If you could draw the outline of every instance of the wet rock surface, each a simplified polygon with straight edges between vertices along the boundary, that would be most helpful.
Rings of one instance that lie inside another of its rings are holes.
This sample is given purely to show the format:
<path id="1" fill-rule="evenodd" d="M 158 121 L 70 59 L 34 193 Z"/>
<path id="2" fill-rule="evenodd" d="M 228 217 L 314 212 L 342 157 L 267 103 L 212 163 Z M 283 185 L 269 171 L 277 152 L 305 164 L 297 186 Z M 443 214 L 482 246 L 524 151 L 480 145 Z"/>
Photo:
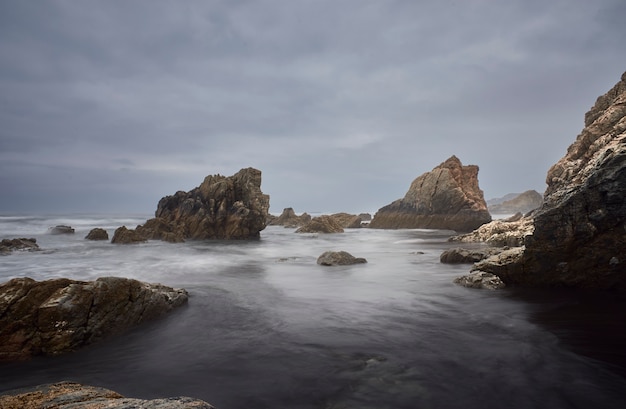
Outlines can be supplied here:
<path id="1" fill-rule="evenodd" d="M 359 258 L 355 257 L 349 253 L 344 251 L 328 251 L 320 255 L 317 260 L 317 264 L 324 266 L 329 266 L 348 265 L 368 263 L 365 258 Z"/>
<path id="2" fill-rule="evenodd" d="M 35 238 L 16 238 L 14 239 L 3 239 L 0 243 L 0 254 L 7 254 L 13 251 L 35 251 L 40 250 Z"/>

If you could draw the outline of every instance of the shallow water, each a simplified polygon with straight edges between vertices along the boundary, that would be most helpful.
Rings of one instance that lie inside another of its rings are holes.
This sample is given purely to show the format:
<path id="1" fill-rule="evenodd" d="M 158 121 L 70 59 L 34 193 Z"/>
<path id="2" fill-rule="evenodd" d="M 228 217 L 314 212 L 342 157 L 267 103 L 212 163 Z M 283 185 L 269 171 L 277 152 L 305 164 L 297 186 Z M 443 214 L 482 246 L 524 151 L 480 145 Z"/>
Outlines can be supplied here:
<path id="1" fill-rule="evenodd" d="M 0 238 L 35 237 L 43 251 L 0 256 L 0 282 L 23 275 L 38 279 L 65 277 L 84 280 L 114 275 L 185 288 L 191 293 L 189 304 L 160 320 L 68 355 L 0 366 L 0 391 L 65 379 L 110 388 L 128 396 L 146 398 L 187 395 L 203 399 L 221 408 L 262 408 L 602 408 L 621 407 L 626 400 L 626 381 L 619 366 L 625 356 L 620 345 L 609 346 L 620 337 L 610 332 L 623 330 L 623 304 L 609 304 L 592 313 L 577 296 L 531 291 L 479 291 L 453 285 L 452 279 L 467 272 L 469 267 L 439 264 L 439 254 L 449 246 L 447 231 L 356 229 L 333 235 L 295 234 L 294 230 L 268 226 L 258 241 L 166 243 L 156 241 L 135 245 L 115 245 L 82 239 L 92 227 L 104 227 L 111 237 L 115 228 L 124 225 L 130 228 L 145 221 L 150 215 L 121 218 L 97 215 L 59 217 L 0 217 Z M 369 263 L 344 267 L 318 267 L 315 259 L 326 250 L 345 250 Z M 59 224 L 71 225 L 77 230 L 75 235 L 46 235 L 46 228 Z M 607 325 L 588 328 L 580 322 L 596 321 L 592 316 L 578 321 L 581 309 L 604 319 Z"/>

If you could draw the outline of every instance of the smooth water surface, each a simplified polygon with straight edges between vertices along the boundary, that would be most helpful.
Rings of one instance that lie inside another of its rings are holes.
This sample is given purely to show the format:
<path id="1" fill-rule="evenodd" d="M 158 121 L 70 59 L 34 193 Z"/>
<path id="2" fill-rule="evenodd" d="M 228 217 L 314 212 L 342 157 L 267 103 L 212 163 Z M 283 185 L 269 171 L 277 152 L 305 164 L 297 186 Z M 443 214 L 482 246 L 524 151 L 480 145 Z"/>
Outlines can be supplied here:
<path id="1" fill-rule="evenodd" d="M 150 215 L 121 218 L 95 215 L 64 217 L 0 216 L 0 238 L 36 237 L 42 252 L 17 252 L 0 258 L 0 282 L 25 275 L 39 280 L 60 277 L 89 280 L 102 276 L 120 276 L 185 288 L 190 292 L 189 304 L 164 318 L 65 356 L 0 365 L 0 392 L 19 387 L 68 380 L 109 388 L 131 397 L 149 398 L 185 395 L 203 399 L 222 409 L 254 408 L 618 408 L 626 402 L 626 381 L 608 360 L 595 359 L 592 354 L 579 353 L 566 342 L 576 325 L 564 324 L 556 331 L 538 322 L 538 318 L 564 303 L 563 298 L 553 302 L 537 291 L 535 300 L 512 290 L 497 291 L 473 290 L 457 286 L 451 282 L 470 267 L 439 264 L 439 254 L 453 245 L 445 242 L 451 231 L 351 229 L 342 234 L 296 234 L 292 228 L 268 227 L 257 241 L 211 241 L 174 244 L 155 241 L 134 245 L 120 245 L 83 239 L 92 227 L 105 227 L 111 235 L 121 224 L 131 228 L 145 221 Z M 344 267 L 323 267 L 316 264 L 316 258 L 326 250 L 345 250 L 357 257 L 365 257 L 369 263 Z M 59 224 L 70 225 L 76 229 L 75 235 L 46 235 L 47 228 Z M 567 308 L 559 319 L 577 322 Z M 623 359 L 618 346 L 616 360 Z M 624 328 L 619 321 L 613 327 Z"/>

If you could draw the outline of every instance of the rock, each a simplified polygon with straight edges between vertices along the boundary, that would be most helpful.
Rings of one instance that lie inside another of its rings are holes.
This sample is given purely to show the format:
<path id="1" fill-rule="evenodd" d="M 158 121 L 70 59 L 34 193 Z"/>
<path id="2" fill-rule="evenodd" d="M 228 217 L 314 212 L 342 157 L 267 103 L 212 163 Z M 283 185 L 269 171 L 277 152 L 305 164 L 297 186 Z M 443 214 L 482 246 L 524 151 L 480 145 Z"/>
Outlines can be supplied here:
<path id="1" fill-rule="evenodd" d="M 456 278 L 454 281 L 457 284 L 470 288 L 484 289 L 495 290 L 500 289 L 505 287 L 504 282 L 497 276 L 493 274 L 481 271 L 472 271 L 470 274 Z"/>
<path id="2" fill-rule="evenodd" d="M 173 195 L 162 198 L 155 213 L 156 221 L 151 219 L 143 226 L 138 226 L 136 230 L 146 238 L 163 239 L 167 241 L 217 239 L 252 239 L 260 237 L 260 231 L 264 229 L 268 218 L 269 196 L 261 192 L 261 171 L 251 168 L 246 168 L 229 177 L 219 175 L 207 176 L 199 186 L 188 192 L 180 191 Z"/>
<path id="3" fill-rule="evenodd" d="M 491 214 L 502 214 L 517 213 L 517 212 L 525 214 L 540 207 L 543 202 L 543 198 L 541 194 L 534 190 L 529 190 L 500 203 L 489 205 L 488 209 Z"/>
<path id="4" fill-rule="evenodd" d="M 15 278 L 0 286 L 0 361 L 22 360 L 37 355 L 56 355 L 75 350 L 109 336 L 120 333 L 142 322 L 156 318 L 187 302 L 188 296 L 185 290 L 175 289 L 158 284 L 150 284 L 131 279 L 112 277 L 105 277 L 89 282 L 66 279 L 55 279 L 38 282 L 29 278 Z"/>
<path id="5" fill-rule="evenodd" d="M 525 217 L 515 221 L 497 220 L 484 224 L 477 229 L 469 233 L 450 237 L 448 240 L 452 242 L 459 242 L 470 243 L 483 242 L 491 246 L 504 247 L 504 246 L 515 247 L 524 245 L 524 240 L 534 232 L 534 225 L 532 217 Z"/>
<path id="6" fill-rule="evenodd" d="M 336 213 L 331 215 L 335 222 L 343 228 L 360 228 L 361 226 L 362 220 L 359 216 L 351 214 L 345 213 Z"/>
<path id="7" fill-rule="evenodd" d="M 108 234 L 106 230 L 101 228 L 94 228 L 89 232 L 85 238 L 85 239 L 92 240 L 109 240 L 109 238 Z"/>
<path id="8" fill-rule="evenodd" d="M 508 283 L 512 282 L 511 277 L 524 273 L 521 264 L 524 251 L 524 247 L 515 247 L 513 248 L 507 249 L 485 259 L 477 262 L 473 266 L 472 271 L 478 271 L 493 274 L 499 277 L 503 282 Z"/>
<path id="9" fill-rule="evenodd" d="M 317 264 L 324 266 L 350 265 L 355 264 L 367 263 L 366 259 L 362 258 L 357 258 L 351 255 L 350 253 L 343 251 L 336 252 L 332 251 L 328 251 L 320 255 L 317 260 Z"/>
<path id="10" fill-rule="evenodd" d="M 115 230 L 111 243 L 118 244 L 129 244 L 145 242 L 148 240 L 144 236 L 135 230 L 126 228 L 125 226 L 121 226 Z"/>
<path id="11" fill-rule="evenodd" d="M 361 219 L 362 222 L 367 222 L 372 220 L 372 218 L 371 214 L 367 213 L 361 213 L 357 216 Z"/>
<path id="12" fill-rule="evenodd" d="M 404 198 L 398 200 L 378 210 L 370 224 L 370 228 L 383 228 L 387 229 L 410 228 L 446 229 L 466 232 L 478 228 L 480 225 L 492 221 L 478 183 L 478 167 L 474 165 L 464 166 L 456 156 L 453 156 L 429 172 L 423 174 L 414 180 Z"/>
<path id="13" fill-rule="evenodd" d="M 162 399 L 144 400 L 125 397 L 116 392 L 107 389 L 70 382 L 59 382 L 59 383 L 40 385 L 35 387 L 3 392 L 0 396 L 0 409 L 37 409 L 41 408 L 62 409 L 92 408 L 123 409 L 213 409 L 211 405 L 203 401 L 187 397 L 175 397 Z"/>
<path id="14" fill-rule="evenodd" d="M 509 281 L 517 284 L 579 287 L 584 288 L 626 290 L 626 72 L 620 81 L 606 94 L 598 98 L 595 104 L 585 116 L 585 127 L 564 156 L 547 173 L 547 187 L 543 204 L 534 217 L 534 234 L 527 238 L 523 261 L 523 274 L 509 277 Z"/>
<path id="15" fill-rule="evenodd" d="M 48 228 L 48 234 L 58 235 L 59 234 L 73 234 L 76 232 L 75 231 L 72 227 L 64 225 L 59 225 L 52 227 Z"/>
<path id="16" fill-rule="evenodd" d="M 297 216 L 293 208 L 285 208 L 281 214 L 281 215 L 275 218 L 268 223 L 270 225 L 278 225 L 290 228 L 300 227 L 306 224 L 311 221 L 311 216 L 305 212 L 301 216 Z"/>
<path id="17" fill-rule="evenodd" d="M 448 264 L 461 264 L 465 263 L 470 264 L 480 261 L 501 252 L 502 248 L 496 248 L 491 247 L 487 248 L 473 249 L 455 248 L 444 251 L 440 256 L 440 262 Z"/>
<path id="18" fill-rule="evenodd" d="M 295 233 L 343 233 L 344 229 L 336 222 L 334 218 L 328 215 L 323 215 L 314 218 L 307 224 L 297 229 Z"/>
<path id="19" fill-rule="evenodd" d="M 36 242 L 36 238 L 17 238 L 13 239 L 3 239 L 0 243 L 0 254 L 5 254 L 14 251 L 36 251 L 40 249 Z"/>

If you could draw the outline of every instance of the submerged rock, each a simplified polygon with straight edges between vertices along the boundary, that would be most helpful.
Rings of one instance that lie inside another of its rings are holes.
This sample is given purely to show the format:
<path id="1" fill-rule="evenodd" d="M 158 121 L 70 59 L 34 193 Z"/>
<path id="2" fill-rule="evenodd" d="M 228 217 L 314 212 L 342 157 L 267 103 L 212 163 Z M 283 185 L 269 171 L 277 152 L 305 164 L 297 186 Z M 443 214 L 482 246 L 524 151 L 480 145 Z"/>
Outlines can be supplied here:
<path id="1" fill-rule="evenodd" d="M 187 302 L 188 296 L 185 290 L 172 288 L 158 284 L 150 284 L 131 279 L 114 277 L 105 277 L 89 282 L 66 279 L 55 279 L 38 282 L 29 278 L 15 278 L 0 286 L 0 361 L 21 360 L 37 355 L 56 355 L 75 350 L 104 338 L 121 332 L 142 322 L 156 318 Z"/>
<path id="2" fill-rule="evenodd" d="M 347 252 L 343 251 L 328 251 L 320 255 L 317 260 L 317 264 L 324 266 L 328 266 L 347 265 L 367 263 L 366 259 L 362 258 L 357 258 Z"/>
<path id="3" fill-rule="evenodd" d="M 13 251 L 35 251 L 40 250 L 35 238 L 17 238 L 13 239 L 3 239 L 0 243 L 0 254 L 4 254 L 9 253 Z"/>
<path id="4" fill-rule="evenodd" d="M 101 228 L 94 228 L 89 232 L 85 238 L 85 239 L 90 240 L 108 240 L 109 238 L 108 234 L 106 230 Z"/>
<path id="5" fill-rule="evenodd" d="M 58 409 L 98 408 L 117 409 L 212 409 L 215 408 L 206 402 L 197 399 L 186 397 L 174 397 L 162 399 L 145 400 L 125 397 L 116 392 L 107 389 L 70 382 L 61 382 L 57 383 L 41 385 L 33 387 L 4 392 L 0 396 L 0 409 L 23 409 L 28 408 L 37 409 L 41 408 Z"/>
<path id="6" fill-rule="evenodd" d="M 58 226 L 50 227 L 48 229 L 48 234 L 58 235 L 59 234 L 74 234 L 75 232 L 75 228 L 74 230 L 71 226 L 61 225 L 56 225 Z"/>
<path id="7" fill-rule="evenodd" d="M 322 215 L 314 218 L 308 223 L 296 230 L 296 233 L 343 233 L 344 230 L 331 215 Z"/>
<path id="8" fill-rule="evenodd" d="M 398 200 L 378 210 L 370 224 L 371 228 L 395 229 L 402 228 L 419 228 L 446 229 L 458 231 L 470 231 L 491 220 L 483 194 L 479 187 L 478 180 L 478 166 L 473 165 L 463 166 L 461 162 L 455 155 L 430 171 L 423 174 L 414 180 L 404 198 Z"/>
<path id="9" fill-rule="evenodd" d="M 473 271 L 469 274 L 461 277 L 456 278 L 454 281 L 455 283 L 465 287 L 471 288 L 484 289 L 495 290 L 500 289 L 505 287 L 504 282 L 497 276 L 493 274 L 481 271 Z"/>

